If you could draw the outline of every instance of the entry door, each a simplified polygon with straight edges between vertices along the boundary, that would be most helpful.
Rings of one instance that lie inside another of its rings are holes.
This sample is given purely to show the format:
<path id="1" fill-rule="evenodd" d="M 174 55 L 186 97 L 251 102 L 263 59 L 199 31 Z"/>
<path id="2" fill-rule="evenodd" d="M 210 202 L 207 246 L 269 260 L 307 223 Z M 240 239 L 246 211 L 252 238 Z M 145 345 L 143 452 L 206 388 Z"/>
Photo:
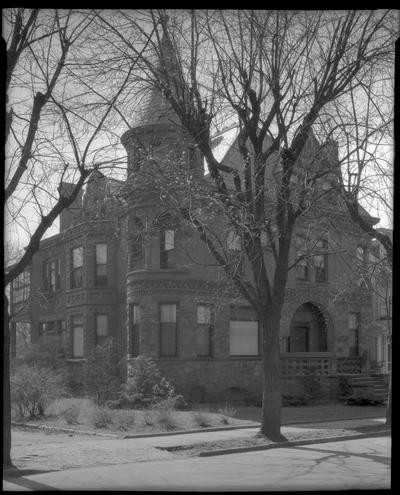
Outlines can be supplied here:
<path id="1" fill-rule="evenodd" d="M 309 348 L 309 326 L 295 326 L 291 328 L 290 349 L 291 352 L 308 352 Z"/>

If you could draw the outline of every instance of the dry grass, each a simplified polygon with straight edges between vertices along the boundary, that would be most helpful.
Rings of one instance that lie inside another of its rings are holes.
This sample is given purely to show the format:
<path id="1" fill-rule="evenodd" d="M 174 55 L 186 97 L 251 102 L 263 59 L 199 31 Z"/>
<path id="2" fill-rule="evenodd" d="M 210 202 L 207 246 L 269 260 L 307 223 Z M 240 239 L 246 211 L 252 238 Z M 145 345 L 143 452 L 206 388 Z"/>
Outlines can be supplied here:
<path id="1" fill-rule="evenodd" d="M 103 433 L 114 433 L 139 434 L 175 430 L 187 430 L 210 427 L 221 427 L 229 421 L 229 425 L 246 425 L 249 421 L 228 417 L 228 413 L 233 413 L 228 408 L 219 412 L 211 412 L 207 409 L 200 409 L 196 411 L 176 411 L 171 408 L 165 407 L 156 408 L 151 410 L 124 410 L 99 408 L 90 399 L 72 398 L 55 400 L 49 407 L 45 417 L 35 420 L 35 424 L 45 425 L 62 428 L 72 428 L 77 431 L 99 431 Z M 72 409 L 78 412 L 75 416 L 76 420 L 68 423 L 68 411 Z M 20 421 L 17 417 L 13 419 Z"/>

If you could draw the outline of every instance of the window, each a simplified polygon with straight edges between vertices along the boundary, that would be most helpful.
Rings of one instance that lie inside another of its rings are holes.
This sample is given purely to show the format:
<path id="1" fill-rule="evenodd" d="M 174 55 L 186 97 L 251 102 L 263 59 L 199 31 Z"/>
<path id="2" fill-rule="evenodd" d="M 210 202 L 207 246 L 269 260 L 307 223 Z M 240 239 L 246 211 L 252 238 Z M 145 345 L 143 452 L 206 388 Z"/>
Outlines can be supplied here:
<path id="1" fill-rule="evenodd" d="M 71 283 L 71 289 L 83 287 L 83 247 L 81 246 L 76 248 L 72 249 L 72 262 Z"/>
<path id="2" fill-rule="evenodd" d="M 237 308 L 232 308 L 229 328 L 230 340 L 230 356 L 258 356 L 260 352 L 260 341 L 259 322 L 254 317 L 254 312 L 252 308 L 244 307 L 235 307 Z"/>
<path id="3" fill-rule="evenodd" d="M 160 304 L 160 356 L 166 357 L 169 356 L 177 356 L 177 325 L 176 321 L 177 305 L 175 304 Z"/>
<path id="4" fill-rule="evenodd" d="M 72 336 L 71 334 L 72 346 L 72 358 L 82 358 L 84 355 L 84 336 L 83 319 L 83 315 L 75 315 L 71 317 Z"/>
<path id="5" fill-rule="evenodd" d="M 349 356 L 359 356 L 359 313 L 351 312 L 349 314 L 348 328 L 349 326 Z"/>
<path id="6" fill-rule="evenodd" d="M 131 270 L 137 270 L 142 269 L 144 264 L 144 256 L 143 241 L 142 237 L 139 233 L 133 240 L 131 247 Z"/>
<path id="7" fill-rule="evenodd" d="M 107 284 L 107 244 L 96 244 L 96 250 L 95 257 L 96 255 L 95 266 L 95 286 L 106 286 Z"/>
<path id="8" fill-rule="evenodd" d="M 211 309 L 209 305 L 203 304 L 198 304 L 197 307 L 197 356 L 211 356 Z"/>
<path id="9" fill-rule="evenodd" d="M 65 342 L 65 320 L 50 320 L 52 321 L 39 322 L 39 337 L 43 337 L 45 338 L 49 336 L 57 336 L 61 337 L 63 342 Z"/>
<path id="10" fill-rule="evenodd" d="M 297 257 L 302 257 L 298 261 L 296 267 L 296 274 L 297 280 L 301 280 L 304 281 L 308 280 L 308 261 L 306 255 L 306 244 L 305 239 L 301 236 L 297 236 L 296 241 L 297 253 Z"/>
<path id="11" fill-rule="evenodd" d="M 54 293 L 55 291 L 60 289 L 60 259 L 55 259 L 46 262 L 44 266 L 44 291 L 50 294 Z"/>
<path id="12" fill-rule="evenodd" d="M 140 308 L 139 304 L 129 304 L 129 320 L 130 324 L 129 345 L 129 352 L 131 356 L 139 356 L 139 341 L 140 319 Z"/>
<path id="13" fill-rule="evenodd" d="M 327 254 L 320 251 L 326 251 L 327 247 L 327 242 L 321 239 L 317 241 L 316 246 L 317 253 L 313 257 L 314 262 L 315 280 L 317 282 L 325 282 L 327 279 Z"/>
<path id="14" fill-rule="evenodd" d="M 12 299 L 13 303 L 17 303 L 25 301 L 29 298 L 30 294 L 30 271 L 24 271 L 15 278 L 12 283 Z"/>
<path id="15" fill-rule="evenodd" d="M 106 314 L 96 314 L 95 316 L 96 334 L 96 345 L 99 345 L 103 344 L 106 340 L 108 336 L 108 315 Z"/>
<path id="16" fill-rule="evenodd" d="M 173 264 L 173 257 L 175 241 L 175 234 L 174 230 L 165 230 L 160 232 L 160 268 L 170 268 Z"/>
<path id="17" fill-rule="evenodd" d="M 259 326 L 258 321 L 248 321 L 240 320 L 236 321 L 230 320 L 230 356 L 255 356 L 259 355 Z"/>

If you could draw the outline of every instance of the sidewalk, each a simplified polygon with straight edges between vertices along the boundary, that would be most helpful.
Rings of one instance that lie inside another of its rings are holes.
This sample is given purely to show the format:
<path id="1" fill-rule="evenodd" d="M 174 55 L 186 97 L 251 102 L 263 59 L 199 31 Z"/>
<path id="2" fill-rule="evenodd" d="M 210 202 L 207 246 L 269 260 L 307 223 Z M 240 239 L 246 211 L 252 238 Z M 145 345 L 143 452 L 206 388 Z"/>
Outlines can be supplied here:
<path id="1" fill-rule="evenodd" d="M 121 439 L 92 436 L 88 437 L 80 435 L 56 434 L 47 434 L 36 431 L 13 431 L 13 440 L 12 457 L 16 466 L 20 469 L 34 469 L 55 470 L 95 466 L 102 464 L 117 464 L 125 462 L 140 462 L 167 459 L 174 455 L 167 451 L 167 447 L 181 446 L 209 442 L 224 442 L 234 439 L 241 440 L 253 437 L 259 427 L 259 423 L 252 423 L 254 425 L 240 428 L 223 428 L 218 431 L 202 430 L 195 432 L 178 432 L 174 434 L 162 434 Z M 314 438 L 322 438 L 331 434 L 333 429 L 353 429 L 371 427 L 375 428 L 384 425 L 385 419 L 381 418 L 365 418 L 353 420 L 341 420 L 325 422 L 303 423 L 282 426 L 282 434 L 303 437 L 309 433 Z"/>
<path id="2" fill-rule="evenodd" d="M 67 470 L 26 476 L 22 478 L 5 480 L 3 487 L 5 491 L 34 490 L 148 490 L 191 491 L 198 490 L 207 491 L 226 490 L 231 491 L 314 490 L 383 489 L 390 488 L 390 440 L 387 436 L 354 440 L 349 440 L 282 448 L 271 450 L 224 455 L 216 457 L 202 457 L 172 458 L 159 461 L 121 464 L 117 465 Z"/>

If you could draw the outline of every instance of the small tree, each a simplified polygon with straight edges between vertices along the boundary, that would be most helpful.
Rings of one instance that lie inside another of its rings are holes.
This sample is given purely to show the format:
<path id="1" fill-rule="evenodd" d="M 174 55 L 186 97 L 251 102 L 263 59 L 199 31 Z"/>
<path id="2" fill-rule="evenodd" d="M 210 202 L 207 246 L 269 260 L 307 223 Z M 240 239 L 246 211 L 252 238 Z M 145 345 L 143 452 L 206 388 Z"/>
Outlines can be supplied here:
<path id="1" fill-rule="evenodd" d="M 120 346 L 111 339 L 107 339 L 103 344 L 96 346 L 87 358 L 83 367 L 83 379 L 86 391 L 94 398 L 96 404 L 103 405 L 108 400 L 114 399 L 118 393 L 121 383 L 121 375 L 122 353 Z"/>
<path id="2" fill-rule="evenodd" d="M 17 407 L 22 418 L 27 414 L 33 419 L 44 415 L 46 409 L 54 399 L 61 397 L 66 393 L 65 380 L 65 375 L 51 368 L 44 367 L 37 364 L 30 364 L 24 363 L 13 370 L 11 377 L 11 400 Z"/>

